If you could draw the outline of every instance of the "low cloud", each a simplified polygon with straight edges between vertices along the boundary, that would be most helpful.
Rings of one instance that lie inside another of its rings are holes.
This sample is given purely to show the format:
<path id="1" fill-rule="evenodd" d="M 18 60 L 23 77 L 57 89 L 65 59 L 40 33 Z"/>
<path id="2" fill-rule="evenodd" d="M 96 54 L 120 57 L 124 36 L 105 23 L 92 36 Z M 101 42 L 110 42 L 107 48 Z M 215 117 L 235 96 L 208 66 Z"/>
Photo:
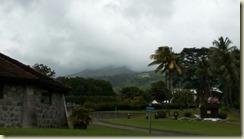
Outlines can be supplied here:
<path id="1" fill-rule="evenodd" d="M 46 0 L 40 1 L 35 0 L 11 1 L 5 0 L 0 2 L 0 52 L 10 56 L 28 65 L 33 65 L 36 63 L 42 63 L 48 65 L 56 71 L 58 76 L 69 74 L 90 68 L 97 68 L 110 65 L 123 66 L 127 66 L 134 70 L 142 71 L 153 69 L 146 66 L 152 61 L 149 58 L 156 48 L 163 45 L 171 46 L 175 52 L 179 52 L 185 47 L 208 47 L 212 45 L 212 41 L 221 36 L 228 37 L 232 40 L 233 44 L 240 48 L 240 2 L 236 0 L 188 0 L 184 1 L 180 0 L 174 0 L 170 1 L 166 0 L 153 1 L 145 0 L 91 0 L 87 1 L 73 0 L 54 0 L 50 1 Z"/>

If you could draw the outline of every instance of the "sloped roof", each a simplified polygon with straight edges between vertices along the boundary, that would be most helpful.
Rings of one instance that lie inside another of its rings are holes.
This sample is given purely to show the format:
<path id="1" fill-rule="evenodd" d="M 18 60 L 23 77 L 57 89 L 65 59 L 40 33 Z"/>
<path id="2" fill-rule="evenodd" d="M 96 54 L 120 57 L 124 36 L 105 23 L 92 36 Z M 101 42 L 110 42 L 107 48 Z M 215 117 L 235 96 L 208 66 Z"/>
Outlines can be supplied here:
<path id="1" fill-rule="evenodd" d="M 155 100 L 154 101 L 153 99 L 152 104 L 160 104 Z"/>
<path id="2" fill-rule="evenodd" d="M 31 84 L 39 84 L 43 86 L 58 90 L 65 93 L 71 90 L 71 88 L 39 72 L 33 69 L 29 66 L 25 65 L 22 63 L 5 55 L 1 53 L 0 54 L 0 81 L 6 81 L 19 82 L 23 82 Z"/>

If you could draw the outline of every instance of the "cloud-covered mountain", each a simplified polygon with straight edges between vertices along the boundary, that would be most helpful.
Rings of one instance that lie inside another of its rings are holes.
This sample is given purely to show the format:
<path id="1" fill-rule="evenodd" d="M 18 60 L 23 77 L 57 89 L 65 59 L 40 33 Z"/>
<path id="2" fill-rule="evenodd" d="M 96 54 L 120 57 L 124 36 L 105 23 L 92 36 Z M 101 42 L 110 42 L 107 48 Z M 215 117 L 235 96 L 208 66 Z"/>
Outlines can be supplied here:
<path id="1" fill-rule="evenodd" d="M 106 66 L 108 67 L 104 67 L 99 69 L 87 69 L 77 73 L 66 76 L 69 77 L 77 77 L 92 78 L 96 77 L 111 76 L 119 75 L 124 74 L 134 74 L 135 72 L 124 66 L 119 67 L 111 66 Z"/>
<path id="2" fill-rule="evenodd" d="M 66 76 L 67 77 L 77 77 L 90 78 L 106 80 L 110 82 L 115 90 L 116 91 L 124 87 L 135 86 L 135 87 L 144 88 L 149 88 L 151 84 L 152 83 L 156 81 L 163 80 L 164 80 L 163 76 L 159 74 L 154 73 L 154 71 L 137 72 L 133 71 L 128 68 L 124 66 L 122 67 L 121 67 L 110 66 L 106 67 L 98 69 L 89 69 L 73 74 Z"/>

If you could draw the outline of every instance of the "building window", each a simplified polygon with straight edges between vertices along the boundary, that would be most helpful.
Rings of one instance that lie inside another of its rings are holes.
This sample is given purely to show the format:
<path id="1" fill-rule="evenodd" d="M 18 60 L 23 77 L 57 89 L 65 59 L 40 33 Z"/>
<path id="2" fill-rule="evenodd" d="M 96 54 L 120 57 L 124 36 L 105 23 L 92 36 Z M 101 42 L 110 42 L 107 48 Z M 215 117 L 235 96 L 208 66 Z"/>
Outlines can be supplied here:
<path id="1" fill-rule="evenodd" d="M 3 99 L 4 93 L 4 85 L 0 83 L 0 99 Z"/>
<path id="2" fill-rule="evenodd" d="M 42 90 L 41 93 L 41 103 L 46 104 L 51 104 L 52 98 L 52 93 L 46 90 Z"/>

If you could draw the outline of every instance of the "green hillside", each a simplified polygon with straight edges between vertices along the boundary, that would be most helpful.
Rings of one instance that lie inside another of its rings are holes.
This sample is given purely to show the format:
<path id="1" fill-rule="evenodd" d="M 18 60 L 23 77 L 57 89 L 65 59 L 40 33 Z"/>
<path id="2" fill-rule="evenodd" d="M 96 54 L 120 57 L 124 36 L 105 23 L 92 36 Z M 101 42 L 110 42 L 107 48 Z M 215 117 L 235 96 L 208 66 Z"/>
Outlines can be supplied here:
<path id="1" fill-rule="evenodd" d="M 163 75 L 159 74 L 154 73 L 156 72 L 151 71 L 149 72 L 145 72 L 130 74 L 122 74 L 111 76 L 94 77 L 94 78 L 99 79 L 103 79 L 108 81 L 112 84 L 115 91 L 124 87 L 133 86 L 135 86 L 144 89 L 149 88 L 151 83 L 160 80 L 164 80 Z"/>
<path id="2" fill-rule="evenodd" d="M 134 74 L 135 72 L 124 66 L 117 67 L 115 66 L 106 66 L 108 67 L 104 67 L 96 69 L 88 69 L 81 71 L 80 72 L 69 75 L 66 76 L 69 77 L 78 77 L 91 78 L 105 76 L 112 76 L 122 74 Z"/>
<path id="3" fill-rule="evenodd" d="M 122 67 L 108 66 L 109 67 L 105 67 L 97 69 L 90 69 L 84 70 L 80 72 L 73 74 L 65 76 L 68 77 L 81 77 L 86 78 L 101 79 L 109 81 L 112 84 L 113 88 L 115 91 L 124 87 L 134 86 L 143 89 L 150 87 L 150 84 L 153 82 L 160 80 L 164 80 L 163 75 L 153 72 L 155 71 L 137 72 L 133 71 L 127 67 L 123 66 Z"/>

